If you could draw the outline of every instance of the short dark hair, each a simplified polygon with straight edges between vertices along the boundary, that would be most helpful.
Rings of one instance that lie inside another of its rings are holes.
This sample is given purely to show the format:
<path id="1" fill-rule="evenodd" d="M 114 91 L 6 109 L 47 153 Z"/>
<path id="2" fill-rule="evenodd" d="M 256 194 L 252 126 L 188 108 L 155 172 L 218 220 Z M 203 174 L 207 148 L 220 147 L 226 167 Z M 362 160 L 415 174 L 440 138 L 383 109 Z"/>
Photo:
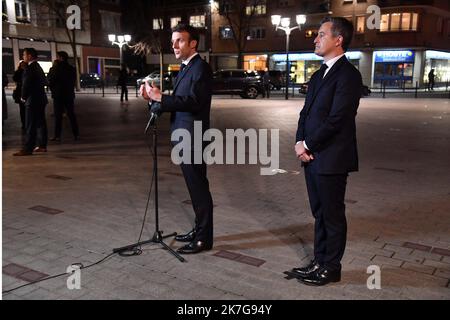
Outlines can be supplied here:
<path id="1" fill-rule="evenodd" d="M 175 32 L 187 32 L 189 35 L 189 41 L 193 41 L 193 40 L 197 41 L 196 49 L 198 48 L 199 42 L 200 37 L 198 29 L 188 24 L 183 23 L 179 23 L 178 25 L 173 28 L 172 29 L 172 33 Z"/>
<path id="2" fill-rule="evenodd" d="M 64 51 L 58 51 L 57 54 L 57 56 L 61 57 L 63 61 L 67 62 L 69 57 L 68 58 L 68 53 Z"/>
<path id="3" fill-rule="evenodd" d="M 38 55 L 36 50 L 33 48 L 24 48 L 24 50 L 23 51 L 32 56 L 33 59 L 37 59 Z"/>
<path id="4" fill-rule="evenodd" d="M 342 47 L 344 51 L 348 51 L 347 50 L 351 42 L 353 35 L 354 28 L 352 22 L 351 22 L 345 18 L 341 17 L 326 17 L 321 20 L 321 25 L 327 22 L 331 22 L 332 24 L 331 30 L 334 37 L 336 37 L 340 35 L 343 37 Z"/>

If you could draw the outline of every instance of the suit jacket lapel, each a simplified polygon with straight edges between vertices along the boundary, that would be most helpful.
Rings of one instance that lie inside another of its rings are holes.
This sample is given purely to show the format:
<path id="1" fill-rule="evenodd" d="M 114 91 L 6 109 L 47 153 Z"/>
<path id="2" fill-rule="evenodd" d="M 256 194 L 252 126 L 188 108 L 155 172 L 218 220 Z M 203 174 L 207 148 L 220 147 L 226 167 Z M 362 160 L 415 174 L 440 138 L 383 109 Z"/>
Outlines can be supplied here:
<path id="1" fill-rule="evenodd" d="M 307 107 L 308 112 L 309 114 L 309 110 L 322 86 L 334 75 L 343 63 L 347 62 L 346 56 L 345 55 L 342 57 L 337 61 L 335 63 L 322 80 L 317 78 L 315 82 L 315 86 L 318 88 L 314 88 L 313 95 Z"/>
<path id="2" fill-rule="evenodd" d="M 177 77 L 174 85 L 173 92 L 174 94 L 179 84 L 193 64 L 198 57 L 199 59 L 200 55 L 198 53 L 188 64 L 183 70 Z"/>

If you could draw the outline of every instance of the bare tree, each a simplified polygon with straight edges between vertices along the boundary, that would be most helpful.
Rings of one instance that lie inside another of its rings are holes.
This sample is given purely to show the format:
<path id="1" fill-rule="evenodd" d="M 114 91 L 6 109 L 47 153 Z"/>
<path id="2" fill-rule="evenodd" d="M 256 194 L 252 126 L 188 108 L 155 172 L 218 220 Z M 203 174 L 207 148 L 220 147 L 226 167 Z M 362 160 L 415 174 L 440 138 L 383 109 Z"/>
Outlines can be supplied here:
<path id="1" fill-rule="evenodd" d="M 80 9 L 82 18 L 84 13 L 88 12 L 89 4 L 88 0 L 30 0 L 30 3 L 35 5 L 36 11 L 36 17 L 38 21 L 38 25 L 42 25 L 46 24 L 51 27 L 64 29 L 69 43 L 71 47 L 75 63 L 77 80 L 76 82 L 77 90 L 80 90 L 80 74 L 81 68 L 76 48 L 77 44 L 77 32 L 75 29 L 71 30 L 68 28 L 66 22 L 69 15 L 67 12 L 67 8 L 72 5 L 77 5 Z M 85 26 L 90 19 L 86 18 L 81 19 L 81 24 Z"/>
<path id="2" fill-rule="evenodd" d="M 164 40 L 167 36 L 167 33 L 164 28 L 163 22 L 165 11 L 165 0 L 154 0 L 150 1 L 146 0 L 132 0 L 126 2 L 126 19 L 130 22 L 124 24 L 129 26 L 133 29 L 129 31 L 134 35 L 135 40 L 135 44 L 129 46 L 137 55 L 146 56 L 151 53 L 159 55 L 160 65 L 160 88 L 163 92 L 164 54 Z M 153 28 L 153 19 L 157 19 L 158 30 Z"/>
<path id="3" fill-rule="evenodd" d="M 243 53 L 245 50 L 250 34 L 250 29 L 255 19 L 260 12 L 260 10 L 265 10 L 266 0 L 224 0 L 220 2 L 219 14 L 222 15 L 226 19 L 232 33 L 238 56 L 238 67 L 242 67 L 243 57 Z"/>

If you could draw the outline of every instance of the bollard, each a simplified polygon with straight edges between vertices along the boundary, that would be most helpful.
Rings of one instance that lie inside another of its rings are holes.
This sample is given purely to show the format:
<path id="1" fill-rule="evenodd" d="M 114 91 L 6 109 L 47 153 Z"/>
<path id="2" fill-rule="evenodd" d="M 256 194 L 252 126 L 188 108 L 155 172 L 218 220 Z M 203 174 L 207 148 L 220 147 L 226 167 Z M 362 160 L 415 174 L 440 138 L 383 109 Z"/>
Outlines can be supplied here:
<path id="1" fill-rule="evenodd" d="M 136 93 L 136 99 L 138 96 L 138 86 L 136 83 L 135 87 Z"/>
<path id="2" fill-rule="evenodd" d="M 382 88 L 383 86 L 383 98 L 385 98 L 386 90 L 386 84 L 383 80 Z"/>
<path id="3" fill-rule="evenodd" d="M 415 98 L 419 97 L 418 96 L 418 81 L 416 81 L 415 92 Z"/>
<path id="4" fill-rule="evenodd" d="M 93 92 L 95 95 L 96 91 L 96 85 L 94 85 L 93 88 Z"/>
<path id="5" fill-rule="evenodd" d="M 105 86 L 103 80 L 101 84 L 102 84 L 102 97 L 105 97 Z"/>

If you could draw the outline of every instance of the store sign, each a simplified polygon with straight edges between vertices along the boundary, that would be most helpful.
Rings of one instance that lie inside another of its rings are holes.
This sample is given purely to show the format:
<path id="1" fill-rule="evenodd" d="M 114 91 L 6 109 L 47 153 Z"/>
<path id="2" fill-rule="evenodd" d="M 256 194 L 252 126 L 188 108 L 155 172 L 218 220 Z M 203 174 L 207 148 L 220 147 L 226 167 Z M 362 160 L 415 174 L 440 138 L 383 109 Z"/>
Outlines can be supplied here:
<path id="1" fill-rule="evenodd" d="M 426 59 L 435 59 L 450 60 L 450 53 L 448 52 L 437 51 L 431 50 L 427 50 L 426 53 Z"/>
<path id="2" fill-rule="evenodd" d="M 289 61 L 318 61 L 323 60 L 323 58 L 313 53 L 291 53 L 293 54 L 289 54 Z M 361 58 L 361 51 L 351 51 L 345 53 L 347 59 L 356 60 Z M 276 62 L 285 62 L 286 60 L 286 54 L 275 54 L 273 55 L 272 56 L 272 60 Z"/>
<path id="3" fill-rule="evenodd" d="M 394 51 L 375 51 L 375 62 L 408 62 L 413 63 L 414 61 L 414 52 L 410 50 L 398 50 Z"/>

